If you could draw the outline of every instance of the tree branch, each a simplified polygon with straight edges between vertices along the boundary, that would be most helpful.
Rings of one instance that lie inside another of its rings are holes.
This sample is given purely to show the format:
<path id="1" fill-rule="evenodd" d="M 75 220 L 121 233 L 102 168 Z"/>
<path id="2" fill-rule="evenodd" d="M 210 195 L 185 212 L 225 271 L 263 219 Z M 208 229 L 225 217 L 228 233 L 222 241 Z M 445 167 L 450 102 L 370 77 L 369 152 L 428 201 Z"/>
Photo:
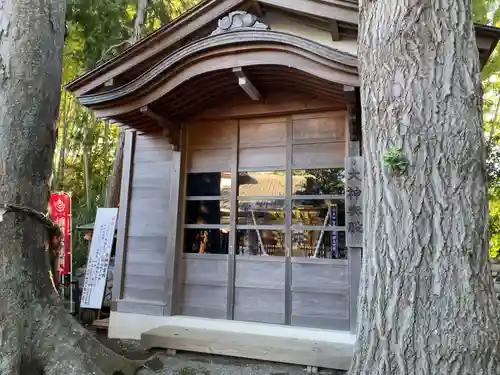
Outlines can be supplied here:
<path id="1" fill-rule="evenodd" d="M 117 44 L 111 46 L 101 54 L 101 58 L 97 61 L 97 65 L 103 63 L 106 58 L 109 52 L 110 52 L 115 49 L 124 45 L 129 45 L 133 44 L 132 41 L 127 39 Z"/>
<path id="2" fill-rule="evenodd" d="M 8 213 L 20 213 L 32 218 L 44 225 L 48 232 L 50 236 L 54 236 L 59 237 L 63 234 L 59 226 L 51 220 L 49 219 L 48 215 L 28 207 L 11 204 L 0 204 L 0 222 L 2 221 L 1 216 L 2 216 Z"/>

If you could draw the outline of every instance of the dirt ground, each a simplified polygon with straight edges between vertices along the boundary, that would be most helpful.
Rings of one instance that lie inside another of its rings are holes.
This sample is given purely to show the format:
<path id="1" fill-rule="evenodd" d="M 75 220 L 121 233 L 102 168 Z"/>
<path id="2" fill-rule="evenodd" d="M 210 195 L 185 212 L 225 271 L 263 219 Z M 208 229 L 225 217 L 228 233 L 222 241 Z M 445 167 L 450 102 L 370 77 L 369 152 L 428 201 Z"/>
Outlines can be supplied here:
<path id="1" fill-rule="evenodd" d="M 306 374 L 305 366 L 297 366 L 235 358 L 204 354 L 179 352 L 173 357 L 167 356 L 165 352 L 159 350 L 155 352 L 163 364 L 163 369 L 142 369 L 138 375 L 302 375 Z M 100 341 L 108 347 L 116 352 L 121 354 L 130 359 L 146 359 L 154 353 L 147 351 L 141 348 L 139 341 L 108 339 L 105 332 L 98 332 L 96 334 Z M 320 374 L 327 375 L 345 375 L 346 373 L 342 371 L 326 370 L 320 370 Z"/>

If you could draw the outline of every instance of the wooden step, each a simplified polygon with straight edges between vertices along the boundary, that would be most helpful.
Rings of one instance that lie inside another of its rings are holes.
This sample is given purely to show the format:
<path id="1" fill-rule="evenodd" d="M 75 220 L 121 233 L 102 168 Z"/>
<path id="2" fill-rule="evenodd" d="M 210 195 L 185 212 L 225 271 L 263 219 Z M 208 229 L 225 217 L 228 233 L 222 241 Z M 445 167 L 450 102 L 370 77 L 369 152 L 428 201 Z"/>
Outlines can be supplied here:
<path id="1" fill-rule="evenodd" d="M 170 317 L 169 323 L 145 332 L 141 336 L 141 345 L 147 348 L 160 348 L 222 355 L 309 366 L 313 369 L 318 368 L 328 368 L 340 370 L 348 370 L 351 362 L 355 339 L 355 336 L 348 332 L 305 328 L 267 324 L 198 318 L 180 317 Z"/>
<path id="2" fill-rule="evenodd" d="M 92 325 L 92 326 L 96 328 L 96 329 L 107 330 L 109 326 L 109 318 L 104 318 L 106 319 L 95 320 Z"/>

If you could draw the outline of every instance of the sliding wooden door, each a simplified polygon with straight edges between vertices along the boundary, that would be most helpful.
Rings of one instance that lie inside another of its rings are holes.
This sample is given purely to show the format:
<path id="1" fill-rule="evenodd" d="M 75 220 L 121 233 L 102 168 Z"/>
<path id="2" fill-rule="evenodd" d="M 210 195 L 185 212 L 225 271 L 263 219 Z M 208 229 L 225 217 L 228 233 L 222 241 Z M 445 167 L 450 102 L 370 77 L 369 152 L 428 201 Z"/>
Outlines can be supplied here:
<path id="1" fill-rule="evenodd" d="M 322 328 L 349 329 L 349 292 L 347 251 L 345 244 L 344 163 L 346 148 L 346 112 L 323 112 L 319 113 L 239 120 L 203 122 L 188 125 L 186 193 L 184 210 L 183 271 L 182 314 L 198 316 Z"/>

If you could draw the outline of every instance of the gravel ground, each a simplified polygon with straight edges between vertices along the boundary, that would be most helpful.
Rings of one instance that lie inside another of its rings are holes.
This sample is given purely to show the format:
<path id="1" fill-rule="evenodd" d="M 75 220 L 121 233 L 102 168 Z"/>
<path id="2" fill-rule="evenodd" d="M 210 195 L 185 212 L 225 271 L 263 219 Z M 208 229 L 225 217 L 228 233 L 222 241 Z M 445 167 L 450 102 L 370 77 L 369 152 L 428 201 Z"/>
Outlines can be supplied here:
<path id="1" fill-rule="evenodd" d="M 237 375 L 306 375 L 305 366 L 295 366 L 233 358 L 217 356 L 186 353 L 178 353 L 175 357 L 170 357 L 163 355 L 159 356 L 164 365 L 163 371 L 158 372 L 143 370 L 138 375 Z M 319 374 L 328 375 L 340 375 L 344 373 L 328 370 L 324 370 Z"/>

